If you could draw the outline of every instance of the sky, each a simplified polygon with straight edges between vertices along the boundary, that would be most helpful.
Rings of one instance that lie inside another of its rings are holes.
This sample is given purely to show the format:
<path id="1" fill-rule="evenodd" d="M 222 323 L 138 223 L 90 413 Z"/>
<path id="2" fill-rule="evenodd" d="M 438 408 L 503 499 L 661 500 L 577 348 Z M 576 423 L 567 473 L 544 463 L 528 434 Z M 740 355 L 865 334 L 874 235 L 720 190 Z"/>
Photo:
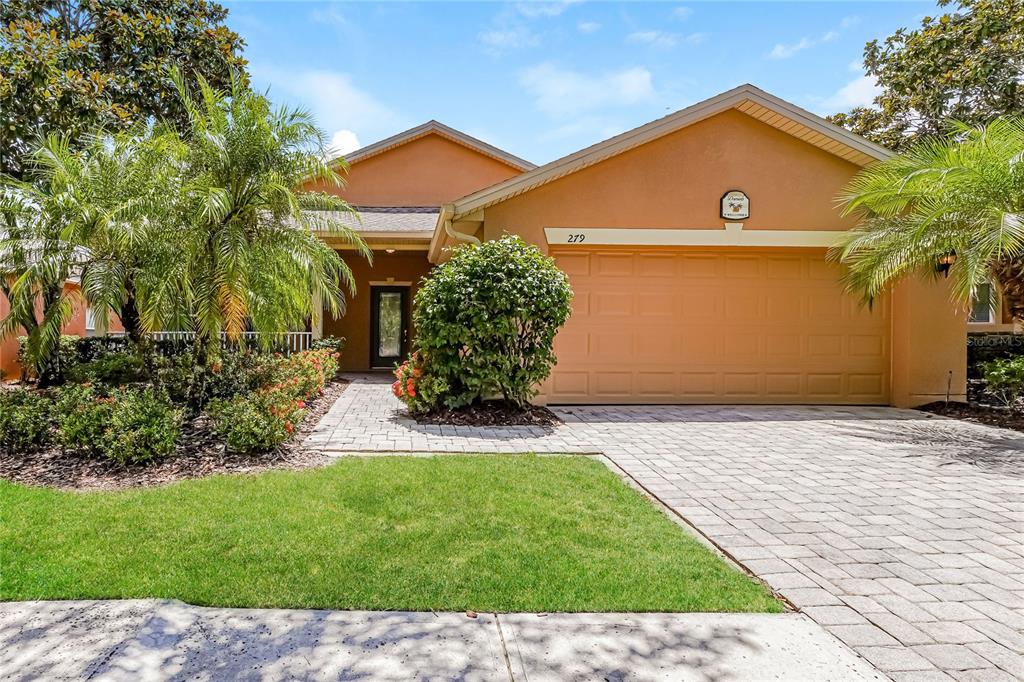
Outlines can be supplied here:
<path id="1" fill-rule="evenodd" d="M 871 103 L 877 85 L 863 73 L 861 59 L 866 41 L 887 37 L 900 27 L 917 27 L 924 16 L 938 13 L 933 2 L 674 2 L 622 3 L 570 0 L 551 2 L 384 2 L 292 2 L 248 0 L 222 3 L 231 10 L 226 23 L 244 38 L 254 87 L 268 91 L 274 102 L 302 106 L 312 112 L 338 152 L 349 151 L 434 119 L 540 165 L 747 82 L 821 115 Z"/>

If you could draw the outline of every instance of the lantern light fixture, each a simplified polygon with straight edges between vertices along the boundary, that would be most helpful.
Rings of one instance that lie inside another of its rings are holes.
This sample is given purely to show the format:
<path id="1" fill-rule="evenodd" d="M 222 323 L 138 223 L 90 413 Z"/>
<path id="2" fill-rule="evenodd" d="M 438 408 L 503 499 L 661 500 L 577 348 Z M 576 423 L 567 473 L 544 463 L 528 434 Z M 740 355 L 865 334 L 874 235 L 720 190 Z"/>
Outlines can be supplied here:
<path id="1" fill-rule="evenodd" d="M 958 257 L 954 249 L 939 256 L 936 265 L 936 270 L 943 273 L 944 277 L 948 277 L 950 268 L 956 263 Z"/>

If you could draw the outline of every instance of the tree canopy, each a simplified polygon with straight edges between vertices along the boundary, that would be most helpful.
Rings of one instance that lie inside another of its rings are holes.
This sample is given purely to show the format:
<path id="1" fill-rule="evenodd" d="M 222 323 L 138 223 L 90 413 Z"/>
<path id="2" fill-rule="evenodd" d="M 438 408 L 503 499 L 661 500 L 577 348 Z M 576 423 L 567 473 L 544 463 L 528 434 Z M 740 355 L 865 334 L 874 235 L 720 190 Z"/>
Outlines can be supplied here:
<path id="1" fill-rule="evenodd" d="M 926 16 L 917 30 L 900 29 L 883 41 L 874 40 L 865 45 L 864 66 L 867 75 L 875 79 L 882 90 L 872 105 L 829 117 L 831 121 L 891 149 L 901 150 L 924 138 L 948 133 L 950 119 L 971 125 L 985 124 L 1001 116 L 1024 115 L 1024 0 L 939 0 L 938 5 L 953 9 L 937 17 Z"/>
<path id="2" fill-rule="evenodd" d="M 244 41 L 224 24 L 228 11 L 218 3 L 203 0 L 6 0 L 0 4 L 0 172 L 16 176 L 23 174 L 25 156 L 36 138 L 53 133 L 66 134 L 75 146 L 85 133 L 101 128 L 111 130 L 127 128 L 152 117 L 177 126 L 186 126 L 188 116 L 167 75 L 171 66 L 204 78 L 216 89 L 228 87 L 233 71 L 245 79 Z"/>

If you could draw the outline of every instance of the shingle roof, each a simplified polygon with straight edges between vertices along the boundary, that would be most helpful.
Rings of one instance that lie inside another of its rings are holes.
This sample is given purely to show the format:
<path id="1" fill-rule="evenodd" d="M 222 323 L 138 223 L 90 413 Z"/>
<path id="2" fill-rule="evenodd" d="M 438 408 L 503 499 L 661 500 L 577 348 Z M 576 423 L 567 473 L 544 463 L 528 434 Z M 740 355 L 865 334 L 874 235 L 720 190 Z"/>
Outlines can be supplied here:
<path id="1" fill-rule="evenodd" d="M 359 215 L 362 222 L 361 226 L 354 226 L 358 230 L 366 232 L 419 232 L 432 233 L 436 225 L 440 207 L 372 207 L 360 206 L 355 208 Z"/>
<path id="2" fill-rule="evenodd" d="M 380 232 L 397 233 L 417 232 L 429 236 L 434 230 L 439 212 L 439 207 L 393 207 L 353 206 L 359 217 L 358 221 L 349 214 L 338 212 L 322 212 L 323 218 L 337 218 L 339 222 L 359 232 L 368 233 Z"/>

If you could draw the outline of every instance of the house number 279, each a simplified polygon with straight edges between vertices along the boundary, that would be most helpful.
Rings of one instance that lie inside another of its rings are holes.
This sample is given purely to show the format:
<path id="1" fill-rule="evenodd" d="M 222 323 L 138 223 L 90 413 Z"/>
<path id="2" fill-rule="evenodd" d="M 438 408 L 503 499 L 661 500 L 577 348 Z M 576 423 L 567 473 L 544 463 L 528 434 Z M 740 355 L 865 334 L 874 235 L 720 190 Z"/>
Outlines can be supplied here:
<path id="1" fill-rule="evenodd" d="M 581 233 L 575 234 L 569 234 L 568 237 L 567 243 L 580 243 L 586 240 L 585 239 L 586 235 Z"/>

